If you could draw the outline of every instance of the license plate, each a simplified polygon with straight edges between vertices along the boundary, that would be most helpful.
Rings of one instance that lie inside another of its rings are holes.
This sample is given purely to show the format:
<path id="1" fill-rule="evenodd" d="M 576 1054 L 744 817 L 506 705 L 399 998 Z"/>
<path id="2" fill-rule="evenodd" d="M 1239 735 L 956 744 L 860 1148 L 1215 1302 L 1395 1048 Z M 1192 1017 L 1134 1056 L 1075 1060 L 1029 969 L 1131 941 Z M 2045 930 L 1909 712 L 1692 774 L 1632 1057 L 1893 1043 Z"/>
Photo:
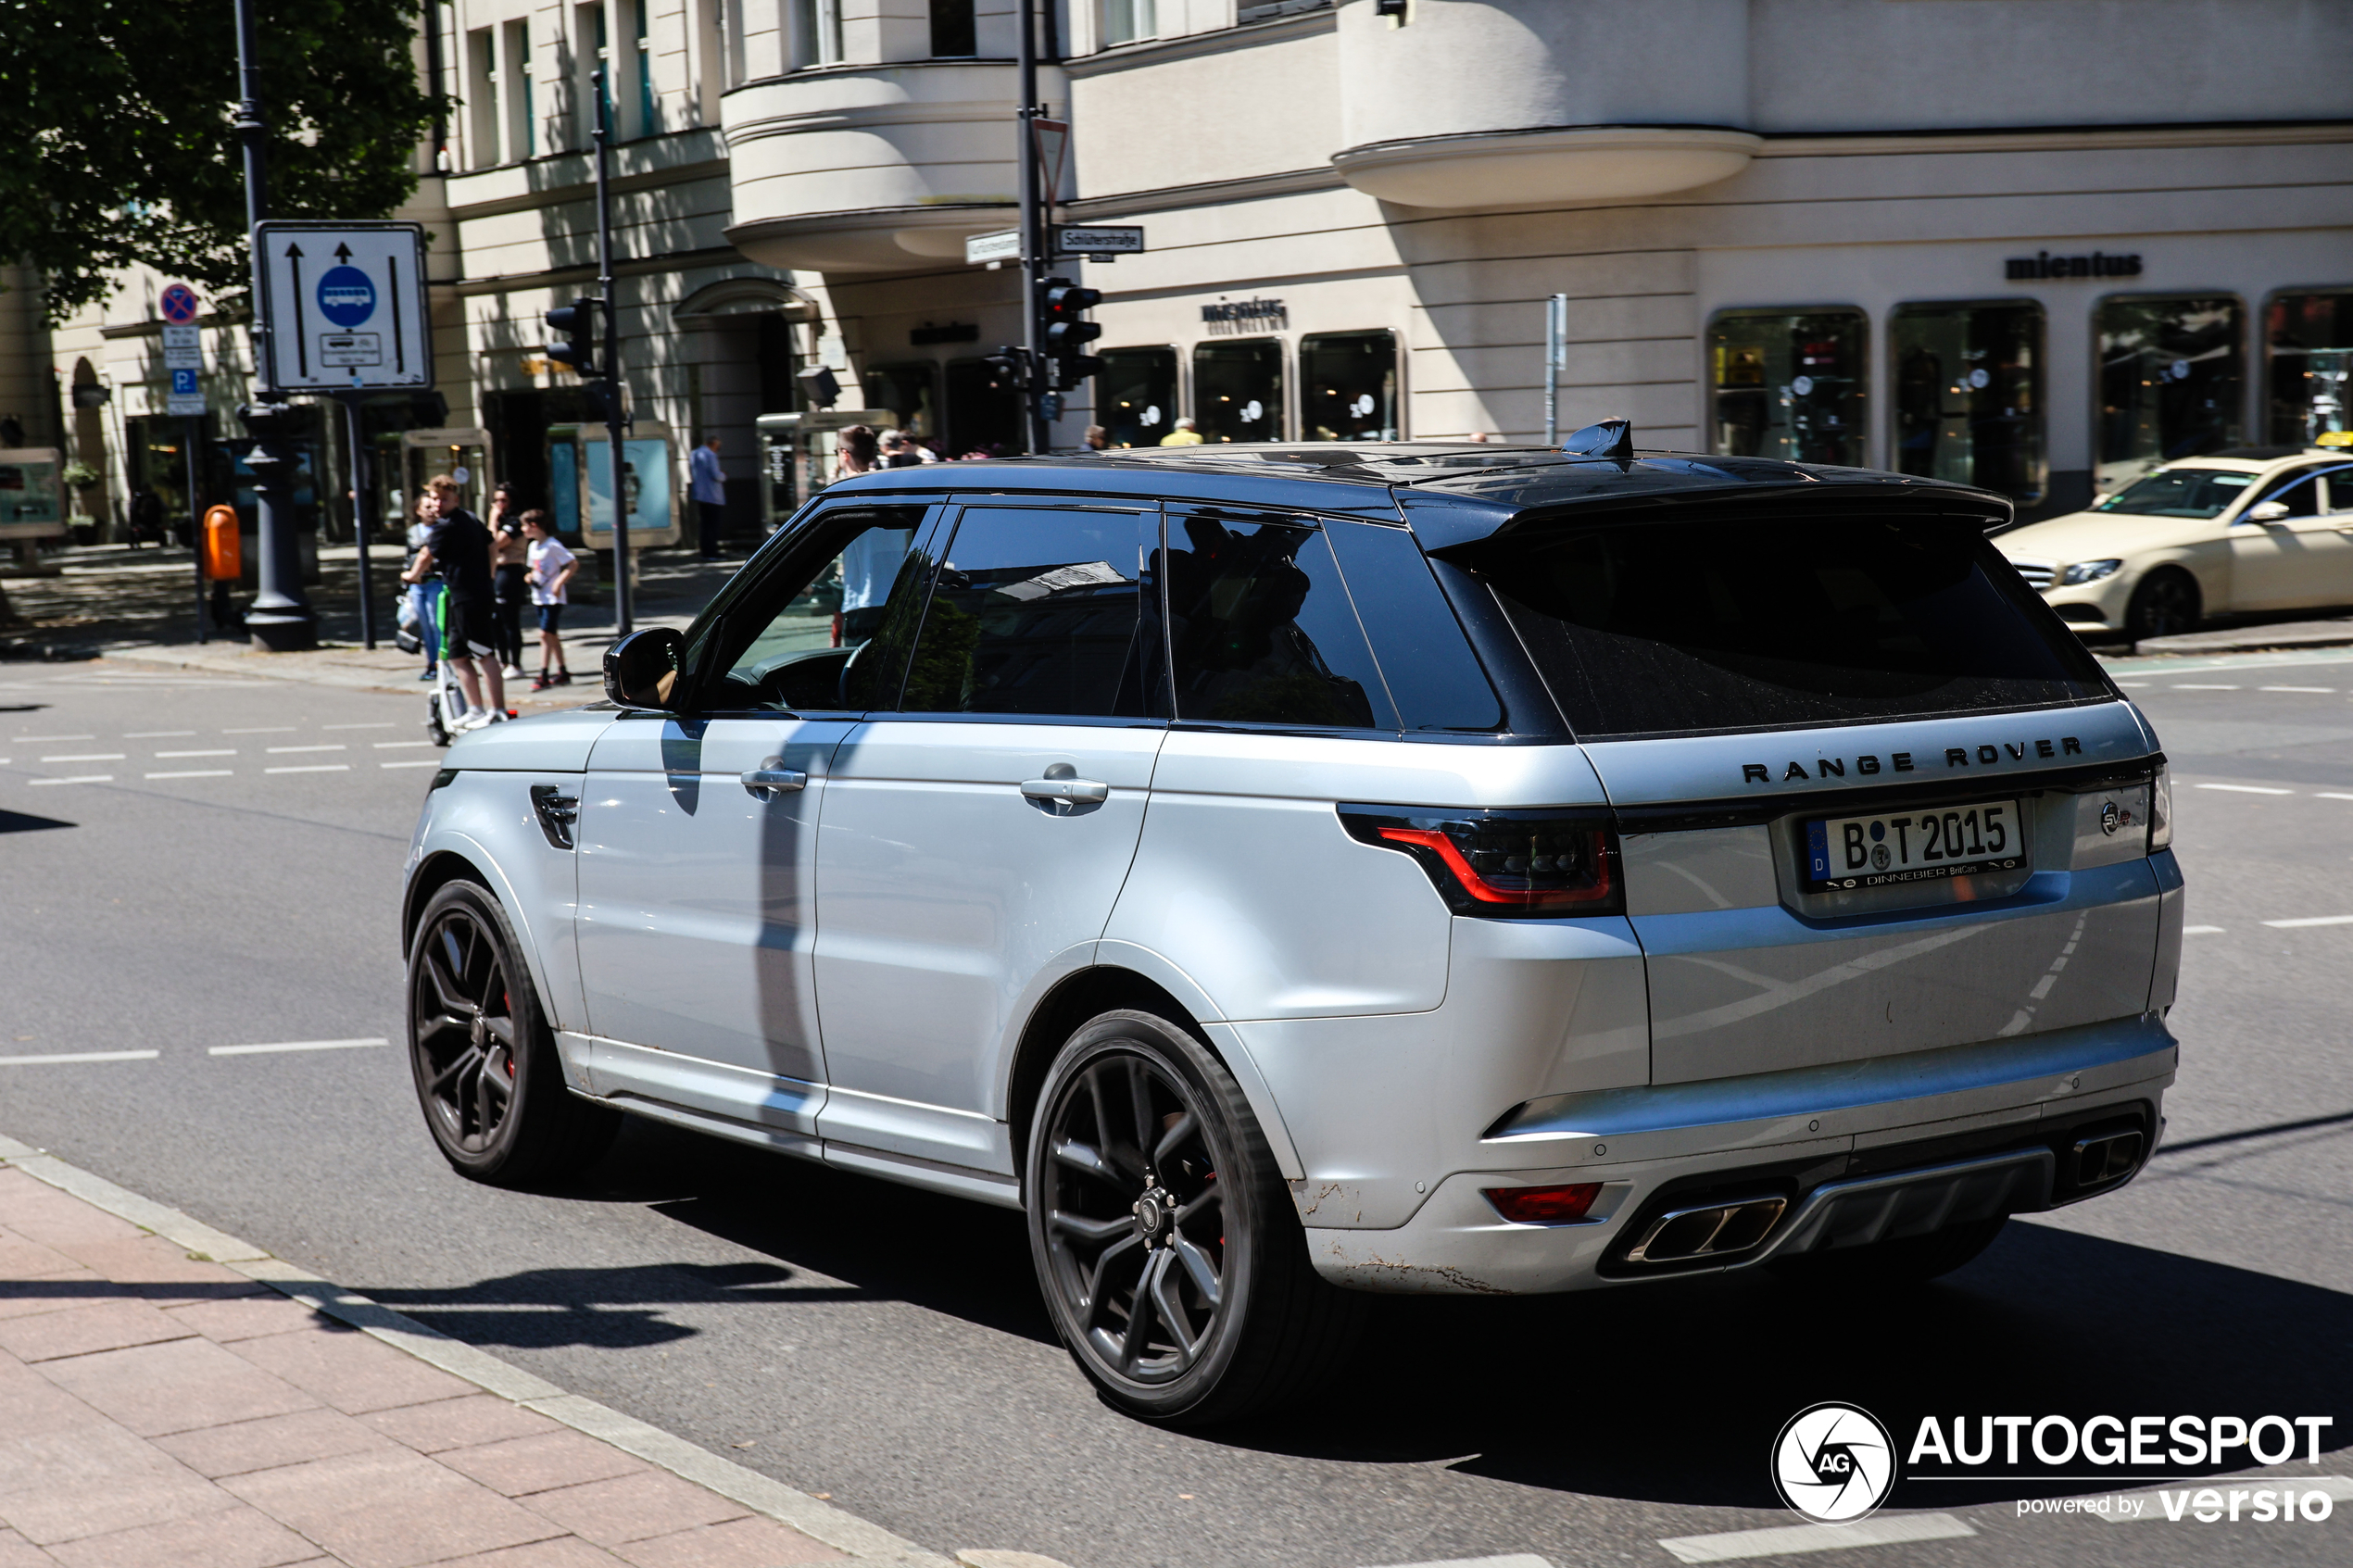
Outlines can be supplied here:
<path id="1" fill-rule="evenodd" d="M 2018 868 L 2026 864 L 2024 835 L 2017 801 L 2004 800 L 1903 812 L 1808 821 L 1804 823 L 1807 877 L 1811 890 L 1869 888 Z"/>

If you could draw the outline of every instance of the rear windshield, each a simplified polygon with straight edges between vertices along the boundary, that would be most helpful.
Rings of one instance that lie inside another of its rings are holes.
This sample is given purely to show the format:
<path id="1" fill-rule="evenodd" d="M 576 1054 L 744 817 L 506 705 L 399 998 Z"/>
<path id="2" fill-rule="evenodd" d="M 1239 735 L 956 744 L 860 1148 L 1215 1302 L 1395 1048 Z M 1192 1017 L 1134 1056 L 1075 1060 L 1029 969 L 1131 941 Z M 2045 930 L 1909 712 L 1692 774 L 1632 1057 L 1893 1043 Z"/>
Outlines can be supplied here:
<path id="1" fill-rule="evenodd" d="M 2013 709 L 2106 698 L 2109 690 L 2090 654 L 2053 620 L 1975 527 L 1939 520 L 1842 520 L 1799 523 L 1751 521 L 1617 524 L 1496 542 L 1473 563 L 1493 584 L 1574 731 L 1589 738 L 1796 727 Z"/>

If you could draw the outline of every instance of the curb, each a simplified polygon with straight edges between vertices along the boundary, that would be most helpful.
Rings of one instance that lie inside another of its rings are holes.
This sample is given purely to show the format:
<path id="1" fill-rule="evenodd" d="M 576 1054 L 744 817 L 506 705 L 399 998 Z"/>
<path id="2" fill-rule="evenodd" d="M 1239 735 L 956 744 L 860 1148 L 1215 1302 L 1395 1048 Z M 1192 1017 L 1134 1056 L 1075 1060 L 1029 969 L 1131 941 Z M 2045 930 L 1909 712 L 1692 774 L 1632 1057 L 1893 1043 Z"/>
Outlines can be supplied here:
<path id="1" fill-rule="evenodd" d="M 308 1306 L 430 1365 L 634 1456 L 843 1552 L 855 1562 L 885 1568 L 957 1568 L 953 1562 L 839 1508 L 716 1455 L 670 1433 L 575 1394 L 204 1223 L 15 1139 L 0 1134 L 0 1166 L 13 1168 Z"/>

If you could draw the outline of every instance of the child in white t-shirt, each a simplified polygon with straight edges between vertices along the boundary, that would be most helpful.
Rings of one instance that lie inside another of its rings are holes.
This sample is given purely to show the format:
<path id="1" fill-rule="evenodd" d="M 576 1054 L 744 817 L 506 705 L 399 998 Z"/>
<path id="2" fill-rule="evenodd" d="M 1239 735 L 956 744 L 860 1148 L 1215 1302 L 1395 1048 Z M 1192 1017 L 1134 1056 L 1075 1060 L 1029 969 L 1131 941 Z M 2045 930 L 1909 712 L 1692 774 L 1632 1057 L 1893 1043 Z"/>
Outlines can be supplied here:
<path id="1" fill-rule="evenodd" d="M 524 513 L 521 520 L 528 544 L 526 578 L 531 587 L 537 619 L 542 654 L 540 672 L 532 688 L 536 691 L 571 683 L 560 636 L 561 613 L 566 601 L 566 585 L 578 568 L 577 557 L 554 537 L 547 512 L 535 509 Z"/>

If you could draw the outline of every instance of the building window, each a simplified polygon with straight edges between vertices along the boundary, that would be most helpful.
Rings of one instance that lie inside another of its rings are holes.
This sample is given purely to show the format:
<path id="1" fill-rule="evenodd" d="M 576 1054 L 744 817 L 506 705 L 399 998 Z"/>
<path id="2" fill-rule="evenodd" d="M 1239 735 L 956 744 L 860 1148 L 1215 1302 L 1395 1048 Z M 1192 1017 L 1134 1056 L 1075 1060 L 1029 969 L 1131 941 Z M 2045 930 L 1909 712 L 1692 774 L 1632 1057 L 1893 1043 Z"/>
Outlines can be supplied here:
<path id="1" fill-rule="evenodd" d="M 975 0 L 929 0 L 931 55 L 935 57 L 970 57 L 977 54 Z"/>
<path id="2" fill-rule="evenodd" d="M 635 136 L 655 135 L 661 129 L 648 19 L 648 0 L 628 0 L 633 16 L 635 39 L 632 64 L 635 83 Z"/>
<path id="3" fill-rule="evenodd" d="M 839 63 L 843 57 L 840 0 L 793 0 L 792 12 L 794 25 L 793 57 L 796 68 Z"/>
<path id="4" fill-rule="evenodd" d="M 1101 42 L 1105 47 L 1156 37 L 1155 0 L 1101 0 Z"/>
<path id="5" fill-rule="evenodd" d="M 503 24 L 500 66 L 503 86 L 501 97 L 506 110 L 504 157 L 507 162 L 520 161 L 536 156 L 533 87 L 528 21 L 517 20 Z"/>
<path id="6" fill-rule="evenodd" d="M 1207 442 L 1271 441 L 1283 439 L 1283 350 L 1279 339 L 1256 339 L 1203 343 L 1193 349 L 1194 416 L 1199 433 Z"/>
<path id="7" fill-rule="evenodd" d="M 2189 297 L 2112 296 L 2099 302 L 2095 320 L 2100 400 L 2096 489 L 2113 492 L 2161 462 L 2239 445 L 2244 440 L 2244 307 L 2235 296 Z"/>
<path id="8" fill-rule="evenodd" d="M 873 367 L 864 373 L 866 408 L 889 411 L 895 425 L 919 441 L 929 442 L 940 433 L 935 408 L 937 367 L 928 360 Z"/>
<path id="9" fill-rule="evenodd" d="M 1110 349 L 1101 355 L 1105 367 L 1095 379 L 1095 419 L 1105 429 L 1107 445 L 1112 447 L 1154 446 L 1174 429 L 1176 408 L 1178 362 L 1176 349 L 1164 347 Z"/>
<path id="10" fill-rule="evenodd" d="M 2353 429 L 2353 288 L 2275 295 L 2266 311 L 2269 388 L 2269 440 L 2292 445 L 2315 442 L 2322 435 Z"/>
<path id="11" fill-rule="evenodd" d="M 1857 308 L 1813 310 L 1748 309 L 1721 312 L 1710 325 L 1711 449 L 1720 454 L 1860 467 L 1866 460 L 1867 317 Z"/>
<path id="12" fill-rule="evenodd" d="M 1895 408 L 1896 466 L 1902 472 L 1977 485 L 2027 503 L 2040 500 L 2045 484 L 2045 422 L 2043 361 L 2045 319 L 2039 304 L 2007 303 L 1911 305 L 1896 308 L 1890 328 Z"/>
<path id="13" fill-rule="evenodd" d="M 1400 436 L 1396 336 L 1387 330 L 1305 335 L 1299 349 L 1302 439 L 1313 441 L 1394 440 Z"/>
<path id="14" fill-rule="evenodd" d="M 465 35 L 468 123 L 468 166 L 474 169 L 491 168 L 499 162 L 499 123 L 498 80 L 492 29 L 470 30 Z"/>

